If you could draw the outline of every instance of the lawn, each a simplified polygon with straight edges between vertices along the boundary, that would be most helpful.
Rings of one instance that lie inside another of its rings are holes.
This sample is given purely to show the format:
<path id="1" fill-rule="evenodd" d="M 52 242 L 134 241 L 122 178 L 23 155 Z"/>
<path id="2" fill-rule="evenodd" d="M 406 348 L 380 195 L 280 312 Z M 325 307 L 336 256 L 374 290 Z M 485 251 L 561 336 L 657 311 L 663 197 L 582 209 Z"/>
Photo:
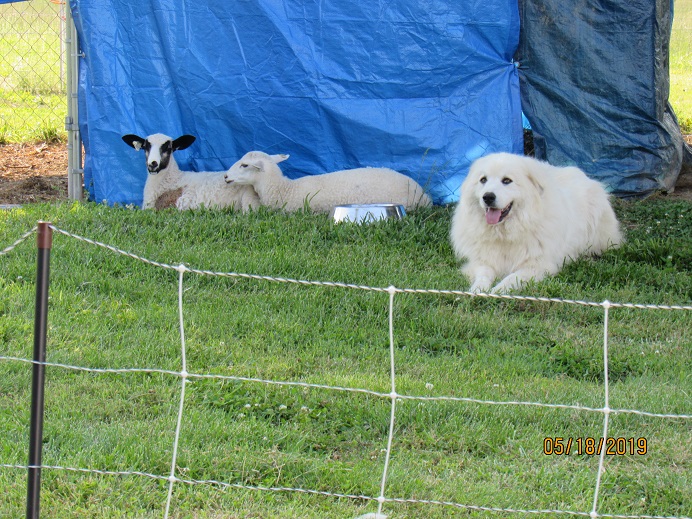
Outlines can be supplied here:
<path id="1" fill-rule="evenodd" d="M 224 376 L 188 378 L 176 469 L 177 478 L 216 484 L 175 484 L 171 504 L 172 518 L 348 518 L 378 509 L 373 500 L 335 495 L 378 497 L 385 460 L 391 408 L 389 293 L 352 288 L 282 283 L 265 279 L 184 274 L 183 301 L 187 371 Z M 560 303 L 474 298 L 455 294 L 397 293 L 392 301 L 397 394 L 408 396 L 464 398 L 483 401 L 403 399 L 396 402 L 396 424 L 384 496 L 408 501 L 385 502 L 383 512 L 395 519 L 536 516 L 476 508 L 591 512 L 599 457 L 575 452 L 603 434 L 603 413 L 581 409 L 604 407 L 603 308 Z M 181 388 L 181 377 L 156 370 L 181 371 L 177 270 L 159 268 L 56 233 L 52 252 L 48 362 L 89 368 L 146 370 L 110 374 L 51 366 L 47 370 L 43 465 L 88 470 L 43 469 L 41 513 L 45 519 L 164 517 Z M 0 251 L 44 218 L 63 229 L 157 261 L 205 270 L 381 287 L 456 290 L 468 287 L 447 241 L 452 208 L 421 209 L 402 221 L 363 226 L 335 225 L 322 215 L 260 212 L 243 215 L 229 211 L 156 212 L 67 203 L 0 211 Z M 615 203 L 628 240 L 622 248 L 572 263 L 557 276 L 526 288 L 525 294 L 582 301 L 669 305 L 692 305 L 692 203 L 656 197 L 647 201 Z M 609 407 L 659 414 L 692 415 L 692 312 L 614 307 L 609 312 Z M 599 514 L 692 517 L 692 421 L 632 413 L 613 413 L 608 436 L 625 439 L 626 453 L 607 456 L 600 489 Z M 32 355 L 36 252 L 34 235 L 0 260 L 0 393 L 0 517 L 23 517 L 26 498 L 26 469 L 28 455 L 31 367 L 26 361 Z M 30 57 L 53 57 L 60 40 L 41 38 L 43 47 L 6 39 L 19 26 L 0 16 L 0 77 L 22 88 L 0 86 L 0 140 L 48 140 L 63 134 L 64 94 L 28 70 L 38 68 L 54 79 L 56 71 L 38 62 L 10 73 L 7 64 L 25 63 L 7 45 Z M 671 99 L 685 133 L 692 133 L 691 0 L 678 0 L 671 49 Z M 559 445 L 554 438 L 573 439 L 571 455 L 544 454 L 544 447 Z M 569 408 L 490 404 L 486 401 L 564 404 Z M 298 488 L 318 493 L 258 490 L 264 487 Z M 0 11 L 35 5 L 37 1 L 0 6 Z M 16 121 L 29 121 L 29 131 L 16 132 Z M 427 500 L 464 504 L 473 508 L 419 502 Z M 56 7 L 47 3 L 43 13 L 54 14 Z"/>
<path id="2" fill-rule="evenodd" d="M 379 496 L 390 419 L 389 294 L 350 288 L 279 283 L 263 279 L 186 274 L 182 280 L 187 372 L 243 378 L 188 378 L 176 472 L 181 479 L 224 484 L 175 484 L 170 518 L 349 518 L 378 508 L 374 501 L 332 495 Z M 468 286 L 447 242 L 451 208 L 433 208 L 412 213 L 402 221 L 363 226 L 335 225 L 322 215 L 260 212 L 243 215 L 229 211 L 156 212 L 67 203 L 59 205 L 34 205 L 0 213 L 0 250 L 44 218 L 63 229 L 156 261 L 205 270 L 386 287 L 460 290 Z M 545 455 L 545 438 L 583 439 L 602 436 L 603 414 L 589 410 L 402 398 L 396 402 L 396 422 L 385 497 L 416 502 L 386 502 L 382 510 L 392 518 L 511 517 L 524 515 L 417 502 L 429 500 L 500 509 L 592 511 L 598 455 Z M 460 295 L 399 293 L 394 296 L 393 323 L 397 394 L 426 397 L 449 396 L 499 402 L 519 401 L 596 408 L 604 407 L 603 308 L 568 304 L 472 298 Z M 158 475 L 103 475 L 55 469 L 43 470 L 42 518 L 164 517 L 181 382 L 178 376 L 157 372 L 98 373 L 51 366 L 47 369 L 44 465 Z M 181 345 L 178 317 L 178 271 L 159 268 L 56 233 L 52 252 L 48 345 L 48 362 L 92 368 L 139 368 L 181 371 Z M 525 294 L 578 300 L 689 306 L 692 300 L 692 204 L 657 198 L 643 202 L 616 202 L 616 210 L 626 231 L 627 244 L 596 259 L 580 259 L 555 277 L 526 288 Z M 609 313 L 609 407 L 659 414 L 692 414 L 692 314 L 688 311 L 612 308 Z M 692 430 L 690 420 L 614 412 L 608 436 L 646 442 L 647 451 L 607 456 L 599 496 L 599 514 L 692 516 Z M 33 237 L 0 259 L 0 356 L 31 358 L 36 251 Z M 31 365 L 0 359 L 0 465 L 26 465 Z M 0 517 L 22 516 L 26 498 L 26 470 L 0 466 Z M 256 490 L 262 487 L 298 488 L 332 494 Z M 323 385 L 331 388 L 275 384 L 268 381 Z M 369 392 L 346 392 L 335 388 L 363 388 Z"/>
<path id="3" fill-rule="evenodd" d="M 50 141 L 65 137 L 65 120 L 67 105 L 65 86 L 65 73 L 64 54 L 61 42 L 63 27 L 61 23 L 59 3 L 48 0 L 33 0 L 29 2 L 20 2 L 0 5 L 0 142 Z"/>
<path id="4" fill-rule="evenodd" d="M 685 134 L 692 134 L 692 0 L 676 0 L 674 6 L 674 20 L 670 48 L 670 102 L 676 112 L 681 128 Z"/>

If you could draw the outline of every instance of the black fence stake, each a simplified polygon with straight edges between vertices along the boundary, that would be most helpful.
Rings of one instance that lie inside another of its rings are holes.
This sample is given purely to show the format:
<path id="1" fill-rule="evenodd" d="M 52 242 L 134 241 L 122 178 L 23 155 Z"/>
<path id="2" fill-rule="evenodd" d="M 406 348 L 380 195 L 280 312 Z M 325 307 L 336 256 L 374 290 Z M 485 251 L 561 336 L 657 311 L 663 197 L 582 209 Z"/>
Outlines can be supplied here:
<path id="1" fill-rule="evenodd" d="M 36 297 L 35 308 L 33 366 L 29 457 L 28 466 L 27 519 L 39 519 L 41 465 L 43 434 L 45 366 L 47 325 L 50 253 L 52 245 L 52 230 L 47 222 L 38 222 L 37 245 L 38 249 L 37 258 Z"/>

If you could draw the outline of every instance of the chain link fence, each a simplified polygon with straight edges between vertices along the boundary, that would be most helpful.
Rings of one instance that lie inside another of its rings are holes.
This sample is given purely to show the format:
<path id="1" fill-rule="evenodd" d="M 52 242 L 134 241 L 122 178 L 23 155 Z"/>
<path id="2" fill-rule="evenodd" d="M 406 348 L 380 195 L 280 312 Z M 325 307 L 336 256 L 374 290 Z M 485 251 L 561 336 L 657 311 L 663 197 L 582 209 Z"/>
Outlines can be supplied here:
<path id="1" fill-rule="evenodd" d="M 64 0 L 29 0 L 9 3 L 0 3 L 0 143 L 36 141 L 51 141 L 66 138 L 65 119 L 67 112 L 66 87 L 66 58 L 65 43 L 67 7 Z"/>

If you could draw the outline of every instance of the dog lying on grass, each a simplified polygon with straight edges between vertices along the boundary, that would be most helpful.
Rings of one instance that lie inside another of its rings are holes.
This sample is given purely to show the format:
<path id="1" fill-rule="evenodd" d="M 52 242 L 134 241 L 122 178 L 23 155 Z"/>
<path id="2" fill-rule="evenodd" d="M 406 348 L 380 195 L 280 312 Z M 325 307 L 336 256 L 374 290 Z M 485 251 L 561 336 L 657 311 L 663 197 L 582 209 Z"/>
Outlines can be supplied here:
<path id="1" fill-rule="evenodd" d="M 450 234 L 451 244 L 457 256 L 468 260 L 462 271 L 473 281 L 469 291 L 476 293 L 484 292 L 503 293 L 520 288 L 530 280 L 539 281 L 547 275 L 555 275 L 566 262 L 585 254 L 599 254 L 608 248 L 618 246 L 622 241 L 619 225 L 604 187 L 598 182 L 588 178 L 584 172 L 575 167 L 556 167 L 532 158 L 508 153 L 495 153 L 474 161 L 461 187 L 460 201 L 454 212 Z"/>

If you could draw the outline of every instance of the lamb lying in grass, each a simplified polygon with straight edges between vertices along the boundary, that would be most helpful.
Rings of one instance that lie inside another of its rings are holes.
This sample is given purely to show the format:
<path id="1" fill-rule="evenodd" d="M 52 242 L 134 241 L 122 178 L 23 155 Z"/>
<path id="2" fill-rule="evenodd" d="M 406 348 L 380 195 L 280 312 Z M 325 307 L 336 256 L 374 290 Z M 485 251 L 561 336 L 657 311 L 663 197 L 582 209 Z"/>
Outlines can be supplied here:
<path id="1" fill-rule="evenodd" d="M 307 176 L 293 180 L 284 176 L 278 164 L 287 159 L 288 155 L 270 155 L 257 151 L 251 151 L 245 155 L 229 169 L 225 176 L 226 182 L 235 185 L 252 186 L 257 193 L 261 204 L 291 212 L 307 207 L 316 212 L 329 212 L 334 206 L 346 204 L 388 203 L 402 204 L 406 209 L 431 205 L 431 200 L 420 185 L 410 178 L 391 169 L 369 167 L 346 170 L 311 176 Z"/>
<path id="2" fill-rule="evenodd" d="M 193 209 L 203 206 L 214 208 L 234 207 L 244 212 L 253 207 L 259 207 L 259 199 L 251 186 L 229 185 L 224 181 L 224 171 L 214 172 L 201 172 L 181 171 L 172 155 L 174 151 L 188 148 L 196 139 L 191 135 L 184 135 L 176 139 L 162 134 L 154 134 L 144 138 L 130 134 L 122 137 L 123 141 L 136 150 L 144 149 L 146 158 L 148 175 L 143 194 L 143 208 L 162 209 L 168 207 L 175 207 L 180 210 Z"/>

